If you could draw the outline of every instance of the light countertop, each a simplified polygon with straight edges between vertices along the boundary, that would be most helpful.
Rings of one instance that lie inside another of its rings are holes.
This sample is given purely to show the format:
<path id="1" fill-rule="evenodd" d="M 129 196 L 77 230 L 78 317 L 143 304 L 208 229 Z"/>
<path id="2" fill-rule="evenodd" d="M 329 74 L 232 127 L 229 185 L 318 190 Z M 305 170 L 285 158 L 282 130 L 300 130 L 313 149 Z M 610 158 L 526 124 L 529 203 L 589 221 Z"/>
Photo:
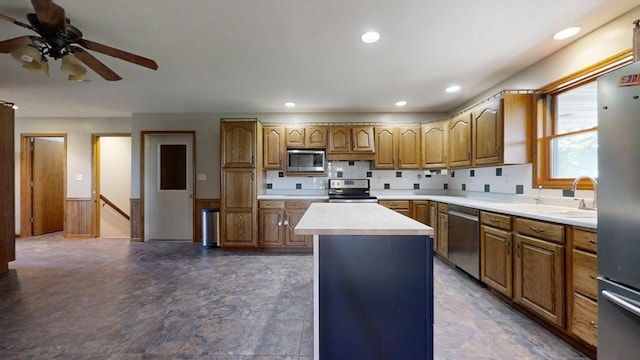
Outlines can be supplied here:
<path id="1" fill-rule="evenodd" d="M 567 225 L 581 226 L 592 229 L 597 229 L 597 220 L 596 213 L 579 212 L 573 207 L 557 206 L 541 204 L 537 207 L 535 204 L 514 202 L 496 201 L 459 196 L 426 195 L 406 194 L 383 195 L 375 194 L 379 200 L 424 200 L 441 202 L 483 210 L 524 217 Z M 262 195 L 257 197 L 260 200 L 294 200 L 298 199 L 315 200 L 327 200 L 329 196 L 317 195 L 304 196 L 274 195 Z"/>
<path id="2" fill-rule="evenodd" d="M 433 236 L 433 229 L 421 223 L 378 204 L 372 203 L 312 203 L 295 228 L 295 233 L 302 235 L 426 235 Z"/>

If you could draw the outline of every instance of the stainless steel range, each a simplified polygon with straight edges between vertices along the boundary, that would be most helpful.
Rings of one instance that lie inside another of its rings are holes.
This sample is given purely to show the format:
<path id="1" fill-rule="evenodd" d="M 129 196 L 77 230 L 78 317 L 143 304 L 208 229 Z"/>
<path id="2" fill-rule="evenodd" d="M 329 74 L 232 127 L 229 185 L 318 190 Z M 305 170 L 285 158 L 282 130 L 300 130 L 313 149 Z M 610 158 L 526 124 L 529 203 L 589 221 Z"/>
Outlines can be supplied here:
<path id="1" fill-rule="evenodd" d="M 329 187 L 328 194 L 330 203 L 349 203 L 358 202 L 377 203 L 378 201 L 376 197 L 370 195 L 370 184 L 369 179 L 329 179 Z"/>

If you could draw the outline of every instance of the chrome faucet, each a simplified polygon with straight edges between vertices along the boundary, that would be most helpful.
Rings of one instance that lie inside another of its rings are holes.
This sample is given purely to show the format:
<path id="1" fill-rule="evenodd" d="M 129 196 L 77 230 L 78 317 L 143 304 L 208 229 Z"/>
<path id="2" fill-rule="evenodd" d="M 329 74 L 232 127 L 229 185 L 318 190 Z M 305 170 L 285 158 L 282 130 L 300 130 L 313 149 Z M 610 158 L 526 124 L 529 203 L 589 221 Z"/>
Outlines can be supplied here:
<path id="1" fill-rule="evenodd" d="M 583 198 L 578 207 L 579 209 L 583 209 L 596 210 L 597 208 L 597 182 L 595 178 L 588 176 L 583 175 L 576 178 L 573 183 L 571 191 L 572 190 L 574 193 L 574 199 L 575 197 L 575 192 L 577 188 L 578 183 L 583 179 L 587 179 L 591 181 L 593 185 L 594 191 L 594 193 L 593 204 L 591 208 L 587 208 L 584 202 Z"/>

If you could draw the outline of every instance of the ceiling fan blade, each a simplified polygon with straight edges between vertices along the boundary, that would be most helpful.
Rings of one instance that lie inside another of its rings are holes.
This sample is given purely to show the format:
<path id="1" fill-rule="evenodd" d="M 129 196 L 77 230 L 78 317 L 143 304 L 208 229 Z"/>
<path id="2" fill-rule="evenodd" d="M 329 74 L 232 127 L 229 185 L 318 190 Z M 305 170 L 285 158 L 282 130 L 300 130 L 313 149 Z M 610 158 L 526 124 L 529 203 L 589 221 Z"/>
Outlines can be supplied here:
<path id="1" fill-rule="evenodd" d="M 35 30 L 31 25 L 19 21 L 6 15 L 0 14 L 0 19 L 3 20 L 14 23 L 15 24 L 28 29 L 36 31 Z"/>
<path id="2" fill-rule="evenodd" d="M 157 70 L 158 66 L 154 60 L 137 55 L 114 48 L 106 45 L 101 44 L 85 39 L 81 39 L 76 42 L 87 49 L 95 51 L 111 56 L 139 65 L 155 70 Z"/>
<path id="3" fill-rule="evenodd" d="M 64 32 L 66 31 L 66 21 L 65 10 L 61 7 L 57 5 L 51 0 L 31 0 L 34 9 L 39 21 L 46 26 L 52 29 L 57 30 Z"/>
<path id="4" fill-rule="evenodd" d="M 76 58 L 82 62 L 105 79 L 109 81 L 117 81 L 122 79 L 121 77 L 101 62 L 88 52 L 81 48 L 72 46 L 70 47 L 71 51 L 76 57 Z"/>
<path id="5" fill-rule="evenodd" d="M 26 46 L 31 43 L 31 38 L 28 36 L 18 37 L 13 39 L 7 40 L 0 42 L 0 53 L 10 53 L 18 49 Z"/>

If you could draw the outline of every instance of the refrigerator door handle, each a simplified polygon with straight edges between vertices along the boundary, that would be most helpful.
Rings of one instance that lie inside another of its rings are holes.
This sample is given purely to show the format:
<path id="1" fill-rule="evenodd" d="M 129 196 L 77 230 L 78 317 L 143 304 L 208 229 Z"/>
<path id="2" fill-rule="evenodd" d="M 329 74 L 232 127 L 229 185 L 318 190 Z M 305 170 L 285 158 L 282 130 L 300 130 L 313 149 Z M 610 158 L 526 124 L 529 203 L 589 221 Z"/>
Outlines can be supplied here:
<path id="1" fill-rule="evenodd" d="M 637 304 L 635 301 L 614 293 L 608 290 L 602 290 L 602 295 L 615 304 L 632 313 L 635 315 L 640 317 L 640 304 Z"/>

